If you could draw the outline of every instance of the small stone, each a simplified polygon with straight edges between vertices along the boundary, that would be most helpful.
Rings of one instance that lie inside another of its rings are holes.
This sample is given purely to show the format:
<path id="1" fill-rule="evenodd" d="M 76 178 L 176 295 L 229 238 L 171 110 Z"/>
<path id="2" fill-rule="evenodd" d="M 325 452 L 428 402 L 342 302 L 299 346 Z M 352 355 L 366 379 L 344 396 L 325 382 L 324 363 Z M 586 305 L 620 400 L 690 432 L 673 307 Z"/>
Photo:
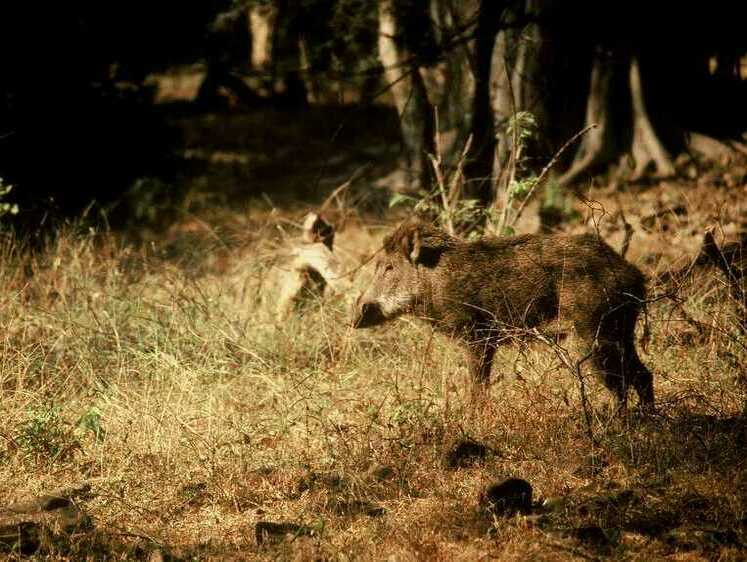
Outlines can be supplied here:
<path id="1" fill-rule="evenodd" d="M 483 460 L 487 455 L 489 451 L 488 447 L 480 443 L 470 439 L 465 439 L 457 442 L 453 445 L 446 456 L 445 463 L 448 468 L 463 468 L 473 466 Z"/>
<path id="2" fill-rule="evenodd" d="M 573 529 L 569 533 L 572 537 L 586 544 L 600 548 L 607 548 L 615 545 L 619 542 L 621 534 L 618 529 L 609 529 L 605 530 L 598 526 L 586 526 Z"/>
<path id="3" fill-rule="evenodd" d="M 531 511 L 532 503 L 532 486 L 525 480 L 517 478 L 512 478 L 499 483 L 489 486 L 480 493 L 478 502 L 481 509 L 486 512 L 492 515 L 496 515 L 509 516 L 518 513 L 527 513 Z"/>

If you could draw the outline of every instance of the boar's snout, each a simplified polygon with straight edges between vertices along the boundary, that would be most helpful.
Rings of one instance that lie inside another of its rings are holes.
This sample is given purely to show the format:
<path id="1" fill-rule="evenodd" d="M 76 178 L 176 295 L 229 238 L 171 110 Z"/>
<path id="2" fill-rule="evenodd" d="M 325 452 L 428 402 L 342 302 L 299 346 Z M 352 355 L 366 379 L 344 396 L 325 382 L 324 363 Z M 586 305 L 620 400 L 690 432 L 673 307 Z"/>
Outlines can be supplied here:
<path id="1" fill-rule="evenodd" d="M 385 321 L 385 318 L 382 310 L 380 304 L 373 302 L 361 302 L 359 301 L 356 305 L 356 310 L 354 315 L 353 326 L 355 328 L 366 328 L 380 324 Z"/>

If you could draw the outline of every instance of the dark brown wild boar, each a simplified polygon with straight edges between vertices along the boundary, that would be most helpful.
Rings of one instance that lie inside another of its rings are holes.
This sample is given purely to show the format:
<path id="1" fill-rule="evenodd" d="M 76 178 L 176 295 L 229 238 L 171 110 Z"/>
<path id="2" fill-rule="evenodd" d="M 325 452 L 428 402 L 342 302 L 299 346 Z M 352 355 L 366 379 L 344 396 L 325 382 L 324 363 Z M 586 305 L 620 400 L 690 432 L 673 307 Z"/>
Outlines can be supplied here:
<path id="1" fill-rule="evenodd" d="M 384 240 L 384 248 L 377 260 L 372 285 L 357 299 L 354 326 L 360 328 L 378 325 L 404 314 L 411 314 L 431 322 L 439 331 L 463 340 L 468 347 L 471 373 L 477 383 L 488 384 L 496 346 L 521 330 L 540 328 L 551 321 L 569 321 L 589 353 L 590 364 L 621 405 L 625 405 L 628 387 L 633 385 L 643 406 L 653 406 L 652 374 L 639 359 L 634 343 L 635 324 L 645 296 L 645 279 L 640 271 L 625 260 L 596 235 L 569 236 L 536 234 L 465 242 L 423 223 L 404 223 Z"/>

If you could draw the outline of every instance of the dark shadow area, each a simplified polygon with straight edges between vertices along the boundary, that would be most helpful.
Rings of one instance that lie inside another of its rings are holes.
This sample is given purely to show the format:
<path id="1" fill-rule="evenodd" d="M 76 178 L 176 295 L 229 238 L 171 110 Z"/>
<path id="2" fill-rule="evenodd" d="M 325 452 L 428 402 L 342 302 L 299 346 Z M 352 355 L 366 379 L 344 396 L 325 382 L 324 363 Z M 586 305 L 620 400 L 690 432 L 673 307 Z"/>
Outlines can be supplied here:
<path id="1" fill-rule="evenodd" d="M 4 70 L 0 88 L 0 177 L 15 190 L 5 198 L 18 204 L 20 212 L 12 222 L 23 231 L 32 234 L 65 218 L 82 216 L 93 205 L 104 207 L 127 191 L 137 178 L 149 176 L 170 177 L 175 170 L 171 151 L 178 142 L 176 131 L 167 127 L 153 104 L 153 90 L 144 83 L 147 74 L 203 56 L 206 24 L 228 2 L 216 0 L 188 6 L 171 0 L 154 4 L 145 2 L 84 2 L 71 5 L 5 2 L 0 9 L 0 64 Z"/>
<path id="2" fill-rule="evenodd" d="M 663 554 L 694 552 L 705 554 L 724 548 L 742 549 L 746 545 L 744 508 L 747 497 L 747 487 L 741 476 L 747 432 L 744 416 L 721 417 L 683 412 L 666 418 L 641 420 L 630 427 L 628 433 L 602 439 L 597 454 L 602 457 L 618 459 L 635 471 L 637 478 L 623 486 L 614 479 L 597 479 L 593 486 L 583 487 L 564 497 L 548 500 L 538 511 L 538 524 L 549 532 L 573 539 L 583 548 L 597 555 L 609 555 L 617 549 L 629 549 L 631 535 L 656 543 Z"/>
<path id="3" fill-rule="evenodd" d="M 643 469 L 654 478 L 669 478 L 674 471 L 685 470 L 697 473 L 706 467 L 711 472 L 728 477 L 743 464 L 742 451 L 747 443 L 747 424 L 744 416 L 723 417 L 689 412 L 684 408 L 678 412 L 642 420 L 631 427 L 628 435 L 612 438 L 607 444 L 609 450 L 630 466 L 639 470 Z"/>
<path id="4" fill-rule="evenodd" d="M 267 105 L 255 109 L 227 112 L 199 112 L 187 106 L 165 107 L 164 112 L 167 122 L 180 131 L 183 144 L 177 151 L 180 157 L 177 176 L 179 182 L 190 188 L 199 189 L 200 182 L 210 182 L 209 191 L 228 205 L 241 204 L 255 198 L 268 197 L 277 205 L 301 201 L 314 205 L 328 195 L 330 190 L 347 180 L 362 166 L 371 166 L 370 177 L 381 176 L 395 166 L 400 143 L 397 115 L 394 108 L 379 105 L 365 106 L 313 106 L 301 108 L 280 108 Z"/>
<path id="5" fill-rule="evenodd" d="M 211 0 L 189 5 L 173 0 L 154 3 L 118 1 L 44 6 L 11 1 L 0 8 L 0 178 L 14 189 L 0 200 L 18 204 L 19 214 L 2 220 L 30 234 L 71 218 L 128 228 L 161 228 L 187 214 L 210 208 L 243 206 L 259 199 L 269 205 L 315 204 L 354 174 L 374 197 L 378 180 L 397 190 L 431 189 L 435 175 L 427 156 L 439 143 L 447 169 L 472 135 L 473 151 L 465 156 L 465 198 L 476 197 L 484 208 L 494 206 L 499 188 L 486 180 L 518 165 L 506 160 L 515 141 L 508 125 L 517 112 L 529 114 L 537 125 L 527 134 L 525 158 L 517 167 L 522 176 L 541 170 L 554 152 L 589 120 L 605 121 L 597 146 L 573 146 L 558 162 L 559 171 L 584 155 L 592 155 L 560 184 L 620 165 L 631 154 L 640 161 L 633 170 L 634 182 L 647 175 L 670 177 L 680 173 L 674 158 L 685 150 L 691 132 L 703 132 L 720 140 L 716 148 L 745 152 L 747 78 L 742 5 L 720 1 L 706 8 L 655 6 L 637 2 L 573 11 L 551 2 L 467 3 L 392 1 L 392 5 L 358 0 L 251 1 Z M 179 71 L 194 81 L 191 93 L 172 97 L 179 103 L 165 103 L 158 79 Z M 396 169 L 405 179 L 388 177 Z M 392 37 L 379 33 L 390 26 Z"/>

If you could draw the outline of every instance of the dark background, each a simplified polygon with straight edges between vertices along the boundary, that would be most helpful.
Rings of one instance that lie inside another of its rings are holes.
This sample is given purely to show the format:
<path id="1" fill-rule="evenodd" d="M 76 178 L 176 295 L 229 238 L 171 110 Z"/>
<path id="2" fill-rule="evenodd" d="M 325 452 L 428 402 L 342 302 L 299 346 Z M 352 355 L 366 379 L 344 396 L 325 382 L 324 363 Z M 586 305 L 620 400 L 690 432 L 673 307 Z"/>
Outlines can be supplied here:
<path id="1" fill-rule="evenodd" d="M 220 165 L 222 178 L 202 187 L 218 205 L 265 195 L 315 201 L 324 195 L 323 179 L 355 170 L 355 163 L 373 164 L 373 174 L 384 175 L 402 153 L 397 113 L 390 99 L 377 52 L 378 3 L 360 0 L 297 0 L 257 1 L 203 0 L 199 2 L 116 0 L 107 2 L 44 3 L 4 2 L 0 11 L 0 177 L 14 189 L 4 200 L 18 203 L 20 213 L 2 218 L 5 224 L 31 232 L 74 216 L 128 227 L 153 218 L 153 209 L 183 200 L 190 178 L 204 173 L 197 158 L 186 158 L 185 153 L 240 151 L 260 156 L 255 164 L 226 157 Z M 691 130 L 720 139 L 741 139 L 747 128 L 747 82 L 742 67 L 747 50 L 746 9 L 741 2 L 654 3 L 650 2 L 474 2 L 473 17 L 466 17 L 455 32 L 436 28 L 429 18 L 429 1 L 401 0 L 395 3 L 400 24 L 397 40 L 407 54 L 406 64 L 413 68 L 434 68 L 460 49 L 466 49 L 475 65 L 483 18 L 492 33 L 525 25 L 540 25 L 557 55 L 545 63 L 550 111 L 557 115 L 544 126 L 554 148 L 582 125 L 592 60 L 602 52 L 610 66 L 631 55 L 640 60 L 650 112 L 663 142 L 677 154 Z M 270 64 L 254 68 L 249 56 L 252 42 L 247 13 L 263 3 L 277 12 Z M 192 98 L 158 100 L 159 77 L 176 71 L 196 74 L 202 83 Z M 628 102 L 612 97 L 612 114 L 624 117 Z M 305 54 L 305 75 L 300 75 L 299 43 Z M 137 209 L 141 201 L 151 210 Z"/>

